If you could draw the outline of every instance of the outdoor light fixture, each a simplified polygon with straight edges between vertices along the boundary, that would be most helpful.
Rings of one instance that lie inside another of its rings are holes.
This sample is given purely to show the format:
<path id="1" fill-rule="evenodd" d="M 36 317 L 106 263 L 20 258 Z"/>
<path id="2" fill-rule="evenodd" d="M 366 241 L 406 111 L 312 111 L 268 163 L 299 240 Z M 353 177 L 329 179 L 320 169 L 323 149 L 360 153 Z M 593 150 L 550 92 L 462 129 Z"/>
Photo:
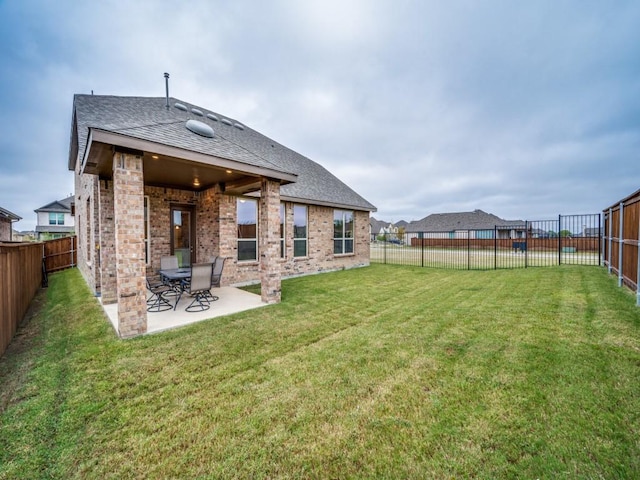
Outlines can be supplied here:
<path id="1" fill-rule="evenodd" d="M 152 155 L 151 158 L 155 160 L 159 159 L 159 156 L 157 155 Z"/>
<path id="2" fill-rule="evenodd" d="M 198 187 L 200 186 L 200 182 L 198 178 L 196 176 L 193 181 L 193 186 Z"/>
<path id="3" fill-rule="evenodd" d="M 234 172 L 231 170 L 227 169 L 226 172 L 227 174 L 231 174 Z"/>

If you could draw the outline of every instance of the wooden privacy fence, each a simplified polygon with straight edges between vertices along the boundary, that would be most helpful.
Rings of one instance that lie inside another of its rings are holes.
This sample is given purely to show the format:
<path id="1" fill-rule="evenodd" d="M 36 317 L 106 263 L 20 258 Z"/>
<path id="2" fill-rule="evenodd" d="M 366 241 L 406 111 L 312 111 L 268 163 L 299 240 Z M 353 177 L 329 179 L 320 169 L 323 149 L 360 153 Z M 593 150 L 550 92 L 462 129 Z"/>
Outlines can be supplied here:
<path id="1" fill-rule="evenodd" d="M 77 236 L 71 236 L 43 242 L 43 252 L 42 256 L 44 261 L 46 273 L 49 273 L 76 266 L 77 260 Z"/>
<path id="2" fill-rule="evenodd" d="M 77 238 L 74 236 L 51 240 L 40 243 L 0 243 L 0 356 L 4 353 L 26 313 L 30 303 L 36 294 L 40 286 L 47 286 L 48 273 L 57 271 L 75 266 L 77 261 Z"/>
<path id="3" fill-rule="evenodd" d="M 40 287 L 42 280 L 42 243 L 0 243 L 0 356 L 4 353 L 28 309 L 30 303 Z"/>
<path id="4" fill-rule="evenodd" d="M 636 292 L 637 302 L 640 307 L 640 259 L 639 255 L 640 225 L 640 189 L 618 203 L 613 205 L 604 211 L 604 238 L 603 253 L 604 261 L 610 273 L 615 273 L 618 277 L 618 286 L 626 285 Z"/>

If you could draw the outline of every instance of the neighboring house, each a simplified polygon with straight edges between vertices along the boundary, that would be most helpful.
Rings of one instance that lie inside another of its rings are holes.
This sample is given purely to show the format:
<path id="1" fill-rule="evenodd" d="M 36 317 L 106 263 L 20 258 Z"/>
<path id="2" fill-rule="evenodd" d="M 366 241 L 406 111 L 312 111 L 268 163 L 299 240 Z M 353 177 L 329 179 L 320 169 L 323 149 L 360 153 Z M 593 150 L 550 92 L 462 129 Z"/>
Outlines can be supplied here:
<path id="1" fill-rule="evenodd" d="M 401 220 L 397 222 L 393 225 L 398 229 L 404 229 L 406 232 L 406 229 L 409 224 L 410 223 L 403 220 Z"/>
<path id="2" fill-rule="evenodd" d="M 64 199 L 55 201 L 35 210 L 37 217 L 36 234 L 37 240 L 48 240 L 73 235 L 75 234 L 75 225 L 74 196 L 70 196 Z"/>
<path id="3" fill-rule="evenodd" d="M 393 235 L 394 239 L 401 227 L 406 229 L 408 222 L 402 220 L 396 223 L 390 223 L 378 220 L 371 216 L 370 221 L 370 232 L 373 236 L 384 235 Z"/>
<path id="4" fill-rule="evenodd" d="M 598 227 L 586 227 L 583 229 L 582 236 L 585 237 L 601 237 L 602 235 L 602 229 Z"/>
<path id="5" fill-rule="evenodd" d="M 281 301 L 281 278 L 369 265 L 369 216 L 375 207 L 318 164 L 233 119 L 175 98 L 163 98 L 74 95 L 69 166 L 75 173 L 76 230 L 78 235 L 78 267 L 91 289 L 101 296 L 102 304 L 117 303 L 119 335 L 126 337 L 142 334 L 147 331 L 146 276 L 156 276 L 162 256 L 177 255 L 183 265 L 205 262 L 215 255 L 226 258 L 222 280 L 224 285 L 237 285 L 261 282 L 262 301 L 273 303 Z"/>
<path id="6" fill-rule="evenodd" d="M 23 242 L 31 242 L 36 241 L 36 235 L 35 231 L 18 231 L 14 230 L 13 233 L 13 239 L 14 241 Z"/>
<path id="7" fill-rule="evenodd" d="M 21 217 L 5 209 L 0 207 L 0 241 L 12 241 L 14 240 L 12 232 L 13 232 L 13 223 L 21 220 Z"/>
<path id="8" fill-rule="evenodd" d="M 464 238 L 491 239 L 495 238 L 502 239 L 526 238 L 526 229 L 525 222 L 518 220 L 512 221 L 502 219 L 495 215 L 477 209 L 472 212 L 464 212 L 432 214 L 420 220 L 410 222 L 405 230 L 408 234 L 408 239 L 415 238 L 422 234 L 422 238 Z"/>
<path id="9" fill-rule="evenodd" d="M 370 233 L 372 236 L 376 236 L 382 233 L 386 227 L 387 227 L 388 223 L 380 220 L 378 220 L 374 217 L 370 217 Z"/>

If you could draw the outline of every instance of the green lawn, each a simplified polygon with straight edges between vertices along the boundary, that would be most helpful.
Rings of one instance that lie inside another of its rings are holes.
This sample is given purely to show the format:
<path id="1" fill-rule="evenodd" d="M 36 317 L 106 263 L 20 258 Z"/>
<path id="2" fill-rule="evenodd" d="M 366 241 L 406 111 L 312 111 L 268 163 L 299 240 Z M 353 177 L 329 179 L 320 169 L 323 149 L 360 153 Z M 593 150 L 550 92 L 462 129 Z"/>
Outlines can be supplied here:
<path id="1" fill-rule="evenodd" d="M 631 295 L 600 267 L 561 267 L 490 271 L 457 271 L 376 265 L 369 268 L 299 278 L 283 282 L 283 303 L 127 341 L 118 340 L 75 269 L 53 275 L 39 308 L 0 361 L 0 478 L 609 478 L 640 477 L 640 311 Z"/>

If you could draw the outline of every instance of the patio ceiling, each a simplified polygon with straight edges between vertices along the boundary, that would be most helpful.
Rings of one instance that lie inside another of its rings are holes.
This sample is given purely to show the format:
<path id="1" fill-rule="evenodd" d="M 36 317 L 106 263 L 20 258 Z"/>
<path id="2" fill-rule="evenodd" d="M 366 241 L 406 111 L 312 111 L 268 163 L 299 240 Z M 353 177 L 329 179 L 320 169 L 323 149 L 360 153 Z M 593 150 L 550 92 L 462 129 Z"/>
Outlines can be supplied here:
<path id="1" fill-rule="evenodd" d="M 222 185 L 225 192 L 235 194 L 249 193 L 260 189 L 261 176 L 279 180 L 284 185 L 295 181 L 298 176 L 273 169 L 244 164 L 240 162 L 152 142 L 129 137 L 111 132 L 92 129 L 89 138 L 82 165 L 82 173 L 96 174 L 103 179 L 111 179 L 113 171 L 113 154 L 119 152 L 142 156 L 145 185 L 196 191 L 206 190 L 218 184 Z"/>

